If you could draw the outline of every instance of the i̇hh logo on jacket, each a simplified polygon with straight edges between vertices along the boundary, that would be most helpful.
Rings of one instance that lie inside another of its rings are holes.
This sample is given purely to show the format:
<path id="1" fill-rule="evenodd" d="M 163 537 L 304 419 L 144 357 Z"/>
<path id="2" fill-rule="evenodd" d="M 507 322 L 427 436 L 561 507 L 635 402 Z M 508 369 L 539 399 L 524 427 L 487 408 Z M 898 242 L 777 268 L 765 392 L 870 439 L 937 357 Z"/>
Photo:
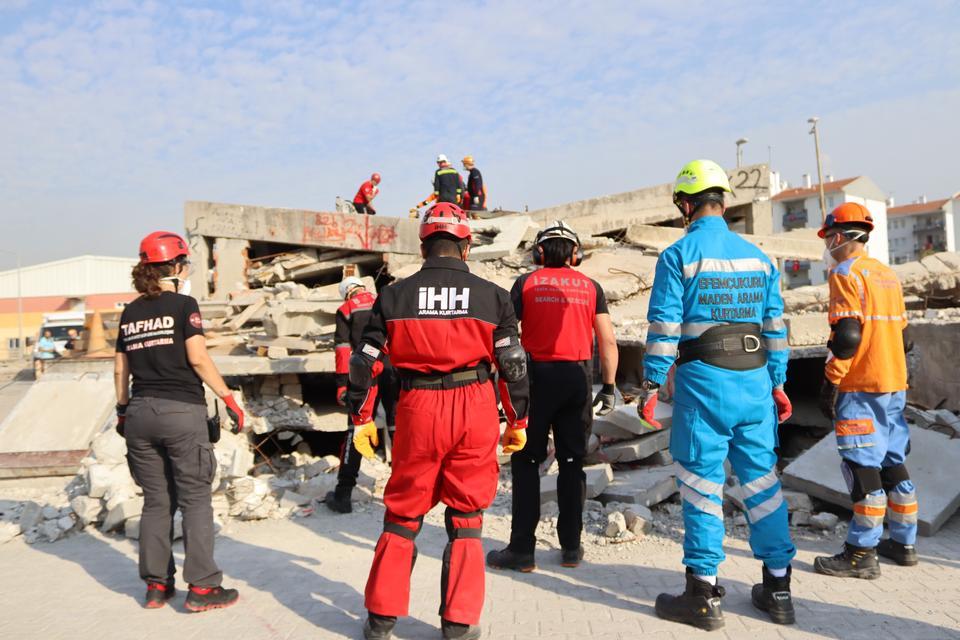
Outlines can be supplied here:
<path id="1" fill-rule="evenodd" d="M 427 315 L 441 316 L 466 315 L 469 310 L 470 287 L 459 289 L 455 287 L 418 287 L 418 315 L 422 316 Z"/>

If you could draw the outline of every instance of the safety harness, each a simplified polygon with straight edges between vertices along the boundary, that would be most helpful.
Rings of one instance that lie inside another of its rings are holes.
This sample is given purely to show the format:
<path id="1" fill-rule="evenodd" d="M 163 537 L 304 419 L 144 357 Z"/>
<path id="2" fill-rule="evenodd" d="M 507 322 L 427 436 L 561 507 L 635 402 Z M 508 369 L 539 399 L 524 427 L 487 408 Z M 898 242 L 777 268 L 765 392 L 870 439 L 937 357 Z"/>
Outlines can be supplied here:
<path id="1" fill-rule="evenodd" d="M 477 383 L 486 383 L 490 378 L 490 368 L 488 363 L 482 363 L 474 367 L 454 371 L 449 373 L 431 375 L 404 369 L 397 369 L 401 387 L 404 390 L 420 389 L 443 390 L 457 388 Z"/>
<path id="2" fill-rule="evenodd" d="M 738 371 L 751 370 L 765 366 L 767 362 L 766 350 L 763 348 L 760 334 L 761 328 L 756 324 L 739 323 L 715 326 L 709 329 L 697 338 L 679 343 L 678 366 L 697 360 L 725 369 Z"/>

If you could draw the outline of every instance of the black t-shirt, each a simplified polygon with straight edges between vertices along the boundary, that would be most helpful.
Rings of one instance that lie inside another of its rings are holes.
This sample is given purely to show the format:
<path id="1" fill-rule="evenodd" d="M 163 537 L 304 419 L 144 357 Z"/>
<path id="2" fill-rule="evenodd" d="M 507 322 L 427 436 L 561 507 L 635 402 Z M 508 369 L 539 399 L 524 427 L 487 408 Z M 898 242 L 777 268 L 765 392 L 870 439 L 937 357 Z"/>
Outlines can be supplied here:
<path id="1" fill-rule="evenodd" d="M 185 344 L 186 339 L 196 335 L 203 335 L 202 322 L 197 301 L 192 297 L 164 291 L 159 297 L 152 299 L 142 296 L 126 306 L 121 316 L 116 350 L 127 355 L 133 380 L 132 395 L 171 399 L 194 404 L 205 404 L 202 382 L 188 362 Z"/>

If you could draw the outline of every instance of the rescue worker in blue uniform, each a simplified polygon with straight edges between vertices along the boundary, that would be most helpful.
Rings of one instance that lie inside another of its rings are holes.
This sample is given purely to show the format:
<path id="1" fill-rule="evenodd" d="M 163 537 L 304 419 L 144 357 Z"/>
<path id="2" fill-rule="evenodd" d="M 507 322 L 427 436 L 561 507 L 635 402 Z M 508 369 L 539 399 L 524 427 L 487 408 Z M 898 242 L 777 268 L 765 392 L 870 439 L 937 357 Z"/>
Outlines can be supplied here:
<path id="1" fill-rule="evenodd" d="M 777 424 L 789 418 L 793 408 L 783 390 L 789 353 L 778 270 L 761 250 L 729 230 L 724 219 L 724 192 L 732 192 L 725 171 L 711 160 L 696 160 L 684 166 L 677 178 L 673 197 L 687 227 L 687 235 L 666 249 L 658 260 L 648 313 L 649 326 L 639 410 L 641 420 L 659 428 L 654 416 L 658 390 L 676 362 L 675 385 L 670 451 L 680 466 L 677 479 L 683 506 L 686 589 L 681 595 L 659 594 L 654 607 L 659 617 L 713 631 L 724 625 L 720 601 L 725 592 L 717 583 L 718 566 L 724 559 L 723 489 L 725 480 L 724 462 L 728 457 L 739 482 L 750 528 L 750 545 L 756 558 L 763 561 L 762 582 L 753 587 L 752 602 L 778 624 L 793 624 L 795 617 L 790 591 L 790 563 L 796 552 L 789 533 L 787 508 L 776 469 Z"/>

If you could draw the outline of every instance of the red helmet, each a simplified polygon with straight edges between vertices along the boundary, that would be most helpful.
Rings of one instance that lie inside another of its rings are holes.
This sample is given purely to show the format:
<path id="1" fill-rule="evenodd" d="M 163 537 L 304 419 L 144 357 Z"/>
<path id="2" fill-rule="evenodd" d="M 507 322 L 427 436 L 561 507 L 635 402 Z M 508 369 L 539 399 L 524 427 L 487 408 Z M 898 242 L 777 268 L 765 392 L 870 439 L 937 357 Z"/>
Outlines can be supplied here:
<path id="1" fill-rule="evenodd" d="M 373 173 L 371 177 L 371 181 L 378 183 L 381 181 L 381 177 L 379 173 Z"/>
<path id="2" fill-rule="evenodd" d="M 175 233 L 163 231 L 157 231 L 148 235 L 141 241 L 139 252 L 141 264 L 152 263 L 163 263 L 171 261 L 181 256 L 189 256 L 189 250 L 183 238 Z"/>
<path id="3" fill-rule="evenodd" d="M 454 204 L 443 202 L 434 205 L 424 213 L 420 226 L 419 237 L 422 241 L 435 233 L 445 233 L 460 239 L 470 240 L 472 235 L 467 216 L 460 207 Z"/>

